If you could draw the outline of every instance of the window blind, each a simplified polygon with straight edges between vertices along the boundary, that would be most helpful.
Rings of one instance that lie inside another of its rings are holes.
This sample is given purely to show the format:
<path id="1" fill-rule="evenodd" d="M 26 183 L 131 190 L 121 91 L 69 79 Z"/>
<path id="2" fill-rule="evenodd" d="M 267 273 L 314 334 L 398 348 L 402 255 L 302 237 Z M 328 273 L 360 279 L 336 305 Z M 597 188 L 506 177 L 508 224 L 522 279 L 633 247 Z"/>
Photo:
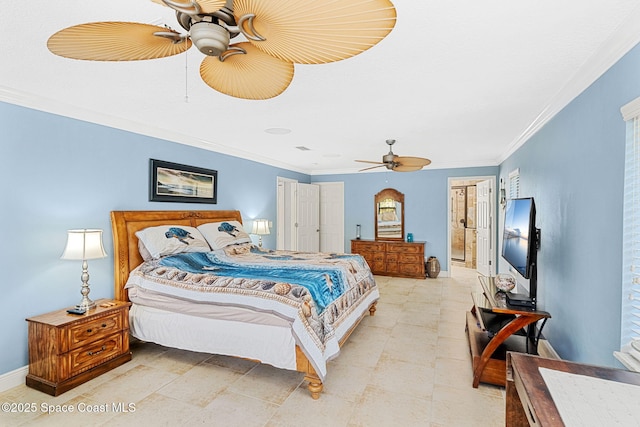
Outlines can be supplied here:
<path id="1" fill-rule="evenodd" d="M 635 340 L 640 340 L 640 111 L 634 111 L 634 116 L 624 115 L 629 111 L 627 106 L 627 112 L 623 106 L 623 115 L 627 121 L 625 160 L 624 201 L 623 222 L 623 257 L 621 333 L 621 352 L 616 352 L 615 356 L 628 368 L 640 372 L 640 353 L 629 344 Z"/>

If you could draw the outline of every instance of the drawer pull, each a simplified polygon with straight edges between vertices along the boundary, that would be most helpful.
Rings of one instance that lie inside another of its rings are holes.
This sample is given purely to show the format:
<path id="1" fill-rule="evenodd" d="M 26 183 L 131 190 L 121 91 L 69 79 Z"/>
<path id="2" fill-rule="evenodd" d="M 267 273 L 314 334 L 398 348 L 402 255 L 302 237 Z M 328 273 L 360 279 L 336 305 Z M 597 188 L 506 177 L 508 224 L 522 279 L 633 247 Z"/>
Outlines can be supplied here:
<path id="1" fill-rule="evenodd" d="M 88 352 L 89 357 L 90 356 L 97 355 L 106 350 L 106 346 L 104 345 L 103 345 L 100 350 L 93 352 Z"/>
<path id="2" fill-rule="evenodd" d="M 87 328 L 87 333 L 92 333 L 93 331 L 92 327 L 91 329 L 90 327 L 88 330 Z M 108 326 L 106 325 L 108 324 L 105 323 L 101 324 L 102 329 L 103 328 L 105 328 Z"/>

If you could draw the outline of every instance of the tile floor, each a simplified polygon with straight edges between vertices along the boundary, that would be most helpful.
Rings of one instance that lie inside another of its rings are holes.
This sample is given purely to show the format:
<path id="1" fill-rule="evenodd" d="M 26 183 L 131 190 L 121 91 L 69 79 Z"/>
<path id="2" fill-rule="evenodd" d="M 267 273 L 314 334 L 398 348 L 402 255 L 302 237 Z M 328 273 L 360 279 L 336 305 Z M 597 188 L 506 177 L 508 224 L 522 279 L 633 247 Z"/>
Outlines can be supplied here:
<path id="1" fill-rule="evenodd" d="M 0 425 L 93 426 L 179 425 L 236 426 L 350 426 L 457 426 L 504 426 L 504 392 L 502 388 L 484 385 L 473 390 L 470 357 L 464 329 L 466 312 L 471 306 L 470 288 L 476 285 L 475 271 L 454 266 L 451 277 L 422 280 L 376 277 L 382 296 L 375 317 L 367 316 L 345 345 L 339 357 L 330 363 L 324 391 L 319 400 L 312 400 L 300 374 L 242 360 L 166 348 L 150 343 L 132 343 L 133 360 L 97 378 L 55 398 L 24 386 L 17 387 L 0 394 L 0 402 L 35 403 L 35 412 L 21 414 L 0 412 Z M 58 409 L 73 408 L 73 413 L 45 413 L 44 408 Z"/>

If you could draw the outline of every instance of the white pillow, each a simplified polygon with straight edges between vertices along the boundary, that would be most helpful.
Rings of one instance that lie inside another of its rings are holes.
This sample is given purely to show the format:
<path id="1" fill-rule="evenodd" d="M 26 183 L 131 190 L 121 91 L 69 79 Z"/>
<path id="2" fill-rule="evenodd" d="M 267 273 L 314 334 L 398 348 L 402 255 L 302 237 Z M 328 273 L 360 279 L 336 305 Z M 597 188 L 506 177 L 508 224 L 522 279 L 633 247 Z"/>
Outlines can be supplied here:
<path id="1" fill-rule="evenodd" d="M 147 228 L 135 233 L 138 238 L 153 258 L 159 258 L 166 255 L 176 254 L 188 252 L 207 252 L 211 250 L 201 233 L 194 227 L 178 225 L 167 225 Z"/>
<path id="2" fill-rule="evenodd" d="M 230 245 L 236 244 L 249 243 L 251 242 L 251 238 L 244 230 L 241 223 L 238 221 L 222 221 L 224 222 L 219 222 L 203 224 L 197 227 L 213 250 L 220 249 Z"/>

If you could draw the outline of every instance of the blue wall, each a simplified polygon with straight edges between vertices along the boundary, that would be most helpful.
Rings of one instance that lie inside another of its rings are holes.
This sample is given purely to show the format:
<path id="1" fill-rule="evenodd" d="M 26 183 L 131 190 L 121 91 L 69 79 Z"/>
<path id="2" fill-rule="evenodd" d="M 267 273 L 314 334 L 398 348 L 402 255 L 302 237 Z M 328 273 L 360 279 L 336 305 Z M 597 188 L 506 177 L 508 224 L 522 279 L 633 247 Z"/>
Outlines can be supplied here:
<path id="1" fill-rule="evenodd" d="M 565 108 L 501 165 L 500 177 L 506 181 L 510 171 L 520 168 L 521 197 L 534 196 L 537 209 L 537 227 L 541 229 L 541 248 L 538 254 L 538 287 L 539 307 L 553 315 L 545 328 L 547 338 L 563 358 L 587 363 L 616 366 L 612 353 L 620 348 L 623 189 L 625 126 L 619 108 L 640 95 L 640 46 L 636 47 Z"/>
<path id="2" fill-rule="evenodd" d="M 443 270 L 447 270 L 448 230 L 448 218 L 447 211 L 449 192 L 449 178 L 457 178 L 498 176 L 498 167 L 480 167 L 476 168 L 438 169 L 431 170 L 427 168 L 420 171 L 408 173 L 391 172 L 313 176 L 311 182 L 344 182 L 345 204 L 345 250 L 349 251 L 351 239 L 355 238 L 356 224 L 362 224 L 361 238 L 366 239 L 374 239 L 374 195 L 384 188 L 393 188 L 405 194 L 405 233 L 413 233 L 415 241 L 426 241 L 425 256 L 436 256 L 440 261 Z"/>
<path id="3" fill-rule="evenodd" d="M 104 230 L 104 244 L 109 258 L 88 261 L 92 299 L 113 296 L 113 251 L 109 212 L 115 210 L 239 209 L 248 226 L 255 217 L 276 218 L 277 175 L 309 183 L 309 176 L 233 157 L 3 103 L 0 103 L 0 127 L 2 131 L 0 181 L 3 185 L 0 223 L 4 224 L 0 244 L 2 298 L 0 304 L 0 322 L 3 326 L 0 341 L 0 375 L 28 364 L 27 341 L 27 325 L 25 318 L 76 304 L 80 301 L 81 262 L 60 260 L 66 241 L 66 230 L 73 228 L 100 228 Z M 218 170 L 218 205 L 148 202 L 149 158 Z M 275 247 L 275 233 L 265 237 L 265 246 Z"/>

